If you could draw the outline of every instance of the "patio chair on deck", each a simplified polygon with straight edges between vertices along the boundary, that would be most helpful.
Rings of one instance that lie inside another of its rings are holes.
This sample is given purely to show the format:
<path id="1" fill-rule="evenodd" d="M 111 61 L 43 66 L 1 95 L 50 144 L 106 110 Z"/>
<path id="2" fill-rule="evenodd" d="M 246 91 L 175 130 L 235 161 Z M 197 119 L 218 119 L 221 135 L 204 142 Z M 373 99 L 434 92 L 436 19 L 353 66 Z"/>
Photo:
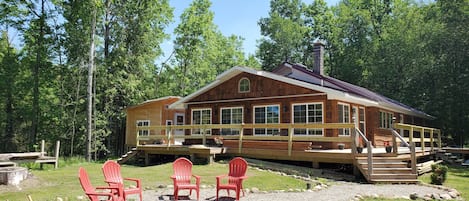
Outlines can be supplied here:
<path id="1" fill-rule="evenodd" d="M 117 186 L 93 187 L 90 182 L 89 177 L 86 171 L 83 167 L 80 167 L 79 170 L 79 175 L 78 175 L 80 183 L 85 193 L 91 201 L 100 201 L 99 197 L 106 197 L 106 200 L 111 201 L 122 201 L 122 189 Z M 106 191 L 103 190 L 108 190 Z"/>
<path id="2" fill-rule="evenodd" d="M 179 190 L 183 190 L 185 189 L 190 191 L 190 195 L 192 194 L 192 190 L 195 190 L 197 194 L 197 200 L 199 200 L 200 190 L 200 176 L 192 174 L 192 165 L 193 165 L 191 161 L 185 158 L 182 157 L 177 159 L 173 162 L 173 168 L 174 174 L 170 177 L 173 181 L 174 185 L 174 200 L 178 201 L 178 196 Z M 191 184 L 191 177 L 195 178 L 195 184 Z"/>
<path id="3" fill-rule="evenodd" d="M 236 200 L 239 200 L 240 196 L 240 191 L 243 191 L 243 195 L 244 197 L 244 193 L 242 184 L 243 180 L 247 178 L 246 173 L 248 165 L 246 161 L 242 158 L 240 157 L 236 157 L 229 162 L 229 171 L 228 175 L 221 175 L 216 177 L 217 181 L 217 187 L 216 200 L 218 200 L 219 196 L 219 191 L 223 189 L 227 190 L 227 194 L 229 195 L 229 190 L 234 190 L 236 193 Z M 222 183 L 223 180 L 227 180 L 227 183 Z"/>
<path id="4" fill-rule="evenodd" d="M 121 176 L 121 172 L 120 165 L 116 162 L 111 160 L 107 160 L 102 167 L 102 170 L 105 178 L 105 182 L 109 184 L 109 186 L 117 186 L 123 189 L 123 199 L 126 200 L 126 197 L 130 194 L 139 194 L 140 201 L 144 200 L 143 199 L 142 192 L 141 183 L 140 179 L 132 178 L 124 178 Z M 124 180 L 135 182 L 136 186 L 136 187 L 129 188 L 125 188 L 124 185 Z"/>

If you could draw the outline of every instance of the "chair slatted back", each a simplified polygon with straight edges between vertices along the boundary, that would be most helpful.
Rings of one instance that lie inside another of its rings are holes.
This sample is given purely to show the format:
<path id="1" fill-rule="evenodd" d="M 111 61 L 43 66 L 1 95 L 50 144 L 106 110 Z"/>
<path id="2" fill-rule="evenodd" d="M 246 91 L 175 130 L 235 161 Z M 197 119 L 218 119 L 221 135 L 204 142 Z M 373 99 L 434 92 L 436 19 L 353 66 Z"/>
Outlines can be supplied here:
<path id="1" fill-rule="evenodd" d="M 191 161 L 183 157 L 176 159 L 173 163 L 173 167 L 174 175 L 176 178 L 178 184 L 190 184 L 190 182 L 192 174 L 192 167 L 193 165 Z"/>

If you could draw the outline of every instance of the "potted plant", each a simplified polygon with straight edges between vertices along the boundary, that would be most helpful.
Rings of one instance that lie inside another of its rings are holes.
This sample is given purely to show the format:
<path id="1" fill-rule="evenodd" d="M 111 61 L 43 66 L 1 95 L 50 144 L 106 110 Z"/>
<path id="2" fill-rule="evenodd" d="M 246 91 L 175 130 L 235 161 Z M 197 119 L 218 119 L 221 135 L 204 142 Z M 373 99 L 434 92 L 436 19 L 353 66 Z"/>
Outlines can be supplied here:
<path id="1" fill-rule="evenodd" d="M 359 146 L 356 147 L 358 153 L 362 153 L 363 151 L 363 147 Z"/>
<path id="2" fill-rule="evenodd" d="M 345 148 L 345 144 L 341 143 L 338 143 L 340 144 L 336 144 L 338 145 L 338 149 L 341 150 L 343 150 Z"/>
<path id="3" fill-rule="evenodd" d="M 392 151 L 392 147 L 389 142 L 390 141 L 385 141 L 384 144 L 386 152 L 386 153 L 390 153 Z"/>

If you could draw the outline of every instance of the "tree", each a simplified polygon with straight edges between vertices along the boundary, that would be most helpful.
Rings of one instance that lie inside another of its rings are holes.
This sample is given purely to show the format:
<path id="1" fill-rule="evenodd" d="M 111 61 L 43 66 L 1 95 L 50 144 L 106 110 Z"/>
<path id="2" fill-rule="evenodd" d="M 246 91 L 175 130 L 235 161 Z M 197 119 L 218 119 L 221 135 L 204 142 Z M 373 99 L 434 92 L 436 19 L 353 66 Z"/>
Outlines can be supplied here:
<path id="1" fill-rule="evenodd" d="M 306 37 L 309 33 L 309 29 L 305 23 L 304 9 L 305 5 L 299 0 L 271 0 L 269 17 L 260 19 L 258 23 L 260 27 L 262 36 L 264 36 L 260 41 L 258 48 L 257 56 L 261 61 L 263 69 L 270 71 L 283 61 L 290 60 L 294 62 L 304 63 L 306 66 L 310 62 L 313 55 L 307 54 L 308 44 L 313 42 L 314 39 L 311 39 Z"/>
<path id="2" fill-rule="evenodd" d="M 181 15 L 181 23 L 176 27 L 175 32 L 176 38 L 174 42 L 175 55 L 171 62 L 174 68 L 167 70 L 175 73 L 174 77 L 166 81 L 175 83 L 167 83 L 172 89 L 173 94 L 183 96 L 189 94 L 213 81 L 217 75 L 236 65 L 241 65 L 245 62 L 244 55 L 241 48 L 242 43 L 242 39 L 236 36 L 224 37 L 213 22 L 213 13 L 210 9 L 211 3 L 209 0 L 194 0 L 191 4 Z"/>

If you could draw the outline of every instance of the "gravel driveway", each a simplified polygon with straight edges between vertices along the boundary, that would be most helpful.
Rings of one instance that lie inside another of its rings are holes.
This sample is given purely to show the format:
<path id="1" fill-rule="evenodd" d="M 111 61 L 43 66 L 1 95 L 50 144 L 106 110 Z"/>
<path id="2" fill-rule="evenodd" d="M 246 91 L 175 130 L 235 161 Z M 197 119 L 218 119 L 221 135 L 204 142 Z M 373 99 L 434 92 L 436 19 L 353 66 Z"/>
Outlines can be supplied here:
<path id="1" fill-rule="evenodd" d="M 364 196 L 397 197 L 404 197 L 409 198 L 410 193 L 417 193 L 421 195 L 436 193 L 446 193 L 446 191 L 432 187 L 417 185 L 388 185 L 381 184 L 377 185 L 369 184 L 361 184 L 349 182 L 336 182 L 333 185 L 321 190 L 316 191 L 294 192 L 262 193 L 249 193 L 240 199 L 243 201 L 283 201 L 287 200 L 292 201 L 312 200 L 319 201 L 349 201 L 355 198 L 357 194 Z M 172 200 L 173 188 L 163 188 L 165 189 L 150 190 L 144 191 L 144 201 Z M 215 201 L 216 189 L 206 188 L 208 189 L 201 189 L 200 196 L 200 200 L 206 200 Z M 220 195 L 224 197 L 219 201 L 232 201 L 235 199 L 227 197 L 226 191 L 220 191 Z M 195 192 L 193 192 L 192 196 L 180 196 L 179 200 L 196 200 Z M 189 191 L 181 191 L 180 195 L 187 195 Z M 232 192 L 230 196 L 234 196 L 234 192 Z"/>

